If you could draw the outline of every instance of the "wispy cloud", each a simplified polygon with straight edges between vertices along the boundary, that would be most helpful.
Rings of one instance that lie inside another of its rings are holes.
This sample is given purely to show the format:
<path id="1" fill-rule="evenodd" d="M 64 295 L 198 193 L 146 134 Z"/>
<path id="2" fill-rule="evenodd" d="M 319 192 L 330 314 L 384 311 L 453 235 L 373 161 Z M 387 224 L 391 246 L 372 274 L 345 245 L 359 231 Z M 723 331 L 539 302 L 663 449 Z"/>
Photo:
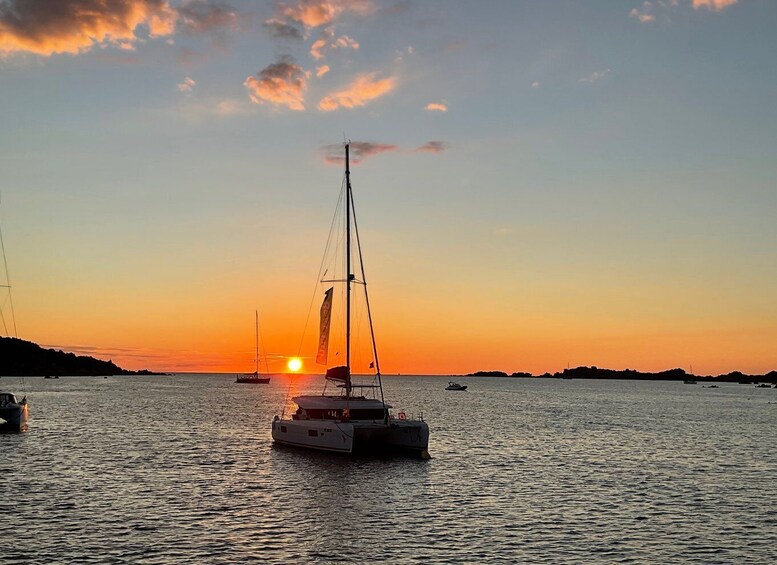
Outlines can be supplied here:
<path id="1" fill-rule="evenodd" d="M 448 108 L 446 104 L 442 103 L 430 103 L 425 106 L 425 110 L 432 112 L 447 112 Z"/>
<path id="2" fill-rule="evenodd" d="M 181 83 L 177 85 L 178 90 L 183 93 L 191 93 L 195 85 L 196 85 L 196 81 L 190 77 L 186 77 Z"/>
<path id="3" fill-rule="evenodd" d="M 260 104 L 267 101 L 276 106 L 285 106 L 292 110 L 301 111 L 305 110 L 304 101 L 304 95 L 307 85 L 307 73 L 289 57 L 281 57 L 278 61 L 261 70 L 256 76 L 248 76 L 243 85 L 248 89 L 251 100 L 255 103 Z"/>
<path id="4" fill-rule="evenodd" d="M 220 29 L 238 27 L 239 14 L 224 2 L 217 0 L 187 0 L 177 10 L 180 19 L 177 25 L 185 31 L 191 33 L 205 33 Z"/>
<path id="5" fill-rule="evenodd" d="M 351 108 L 363 106 L 368 102 L 385 95 L 392 91 L 396 86 L 397 81 L 395 77 L 391 77 L 383 79 L 376 79 L 378 73 L 368 73 L 357 76 L 348 86 L 341 90 L 330 93 L 319 102 L 318 108 L 323 111 L 333 111 L 339 108 Z"/>
<path id="6" fill-rule="evenodd" d="M 167 0 L 70 0 L 53 2 L 49 0 L 5 0 L 0 3 L 0 54 L 26 52 L 44 56 L 60 53 L 77 54 L 89 51 L 96 46 L 111 46 L 130 51 L 139 43 L 146 39 L 173 35 L 177 28 L 190 33 L 200 33 L 236 23 L 238 15 L 223 3 L 200 0 L 189 0 L 175 7 Z"/>
<path id="7" fill-rule="evenodd" d="M 646 23 L 651 22 L 655 20 L 655 16 L 653 12 L 653 4 L 649 1 L 645 1 L 640 8 L 633 8 L 629 14 L 630 17 L 636 19 L 642 23 Z"/>
<path id="8" fill-rule="evenodd" d="M 610 74 L 610 69 L 606 69 L 601 71 L 595 71 L 584 77 L 580 78 L 578 82 L 583 83 L 592 83 L 596 82 L 600 80 L 609 74 Z"/>
<path id="9" fill-rule="evenodd" d="M 705 8 L 714 11 L 721 11 L 728 7 L 738 3 L 738 0 L 692 0 L 692 4 L 695 9 Z"/>
<path id="10" fill-rule="evenodd" d="M 302 40 L 304 37 L 302 32 L 295 26 L 276 18 L 271 18 L 266 20 L 263 25 L 270 31 L 270 35 L 274 38 Z"/>
<path id="11" fill-rule="evenodd" d="M 350 158 L 352 162 L 358 163 L 372 156 L 387 152 L 395 151 L 399 149 L 398 145 L 368 142 L 350 141 Z M 326 162 L 333 164 L 339 164 L 343 162 L 343 144 L 332 144 L 321 147 L 321 151 Z"/>
<path id="12" fill-rule="evenodd" d="M 540 87 L 540 83 L 537 81 L 533 81 L 531 85 L 532 88 L 536 89 Z"/>
<path id="13" fill-rule="evenodd" d="M 328 65 L 323 65 L 316 68 L 316 77 L 321 77 L 328 73 L 331 69 Z"/>
<path id="14" fill-rule="evenodd" d="M 414 150 L 415 152 L 440 153 L 444 152 L 450 148 L 450 144 L 446 142 L 442 141 L 430 141 L 425 144 L 419 147 Z"/>

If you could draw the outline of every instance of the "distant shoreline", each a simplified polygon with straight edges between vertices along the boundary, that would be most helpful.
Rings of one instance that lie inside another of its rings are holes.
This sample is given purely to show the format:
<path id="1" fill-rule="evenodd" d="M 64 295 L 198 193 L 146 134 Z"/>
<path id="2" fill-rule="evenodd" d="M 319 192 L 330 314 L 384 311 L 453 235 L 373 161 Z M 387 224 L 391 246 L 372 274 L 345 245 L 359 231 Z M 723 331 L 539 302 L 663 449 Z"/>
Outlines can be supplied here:
<path id="1" fill-rule="evenodd" d="M 678 368 L 657 372 L 642 372 L 630 369 L 618 370 L 582 366 L 574 368 L 569 368 L 559 372 L 539 375 L 523 372 L 518 372 L 510 374 L 502 371 L 479 371 L 464 376 L 473 377 L 527 378 L 583 379 L 671 381 L 724 382 L 747 384 L 767 383 L 777 384 L 777 371 L 773 371 L 763 374 L 746 374 L 736 371 L 715 376 L 711 375 L 695 375 Z"/>

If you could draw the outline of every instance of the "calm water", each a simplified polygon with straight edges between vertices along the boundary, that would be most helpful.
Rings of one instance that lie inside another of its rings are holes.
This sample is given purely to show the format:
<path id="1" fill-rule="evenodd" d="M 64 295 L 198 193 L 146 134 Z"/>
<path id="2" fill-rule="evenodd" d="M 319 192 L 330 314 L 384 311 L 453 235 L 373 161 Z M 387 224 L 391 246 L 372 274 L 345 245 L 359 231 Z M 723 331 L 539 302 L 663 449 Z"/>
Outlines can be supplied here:
<path id="1" fill-rule="evenodd" d="M 714 390 L 676 383 L 475 379 L 458 379 L 471 387 L 464 393 L 443 391 L 446 377 L 387 377 L 387 399 L 397 408 L 416 413 L 422 410 L 431 427 L 430 461 L 353 459 L 271 447 L 270 421 L 284 403 L 289 381 L 279 377 L 269 386 L 234 385 L 231 376 L 180 376 L 164 377 L 25 379 L 31 406 L 31 430 L 26 434 L 0 435 L 0 538 L 2 563 L 231 563 L 263 561 L 269 563 L 588 563 L 592 562 L 681 563 L 775 563 L 777 554 L 777 390 L 730 384 Z M 299 378 L 294 393 L 320 391 L 319 380 Z M 21 392 L 20 380 L 4 377 L 0 386 Z"/>

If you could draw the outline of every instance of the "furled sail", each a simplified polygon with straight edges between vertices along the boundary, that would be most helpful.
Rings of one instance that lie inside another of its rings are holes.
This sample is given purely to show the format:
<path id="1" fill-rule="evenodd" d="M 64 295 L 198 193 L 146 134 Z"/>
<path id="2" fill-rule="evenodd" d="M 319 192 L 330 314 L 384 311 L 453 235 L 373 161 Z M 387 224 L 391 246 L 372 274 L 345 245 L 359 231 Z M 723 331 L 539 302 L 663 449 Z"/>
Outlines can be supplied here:
<path id="1" fill-rule="evenodd" d="M 316 359 L 316 364 L 326 365 L 328 355 L 331 315 L 333 291 L 333 287 L 331 287 L 325 292 L 325 296 L 320 309 L 320 323 L 319 344 Z"/>

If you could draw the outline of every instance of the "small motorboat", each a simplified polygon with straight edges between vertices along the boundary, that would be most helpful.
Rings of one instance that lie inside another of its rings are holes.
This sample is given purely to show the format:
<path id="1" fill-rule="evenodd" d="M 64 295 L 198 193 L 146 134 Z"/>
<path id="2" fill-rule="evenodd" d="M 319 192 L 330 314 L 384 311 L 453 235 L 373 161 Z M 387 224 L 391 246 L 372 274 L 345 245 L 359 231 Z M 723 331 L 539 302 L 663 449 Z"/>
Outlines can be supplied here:
<path id="1" fill-rule="evenodd" d="M 755 388 L 771 388 L 770 384 L 762 383 L 757 385 L 756 384 Z"/>
<path id="2" fill-rule="evenodd" d="M 697 382 L 695 379 L 690 378 L 688 379 L 684 379 L 684 384 L 694 385 L 698 383 Z"/>
<path id="3" fill-rule="evenodd" d="M 26 397 L 18 402 L 14 394 L 5 392 L 0 392 L 0 431 L 7 431 L 18 432 L 26 430 L 29 415 L 29 411 Z"/>
<path id="4" fill-rule="evenodd" d="M 458 383 L 451 381 L 449 381 L 447 387 L 446 385 L 445 390 L 452 391 L 464 391 L 467 389 L 467 385 L 462 385 Z"/>

